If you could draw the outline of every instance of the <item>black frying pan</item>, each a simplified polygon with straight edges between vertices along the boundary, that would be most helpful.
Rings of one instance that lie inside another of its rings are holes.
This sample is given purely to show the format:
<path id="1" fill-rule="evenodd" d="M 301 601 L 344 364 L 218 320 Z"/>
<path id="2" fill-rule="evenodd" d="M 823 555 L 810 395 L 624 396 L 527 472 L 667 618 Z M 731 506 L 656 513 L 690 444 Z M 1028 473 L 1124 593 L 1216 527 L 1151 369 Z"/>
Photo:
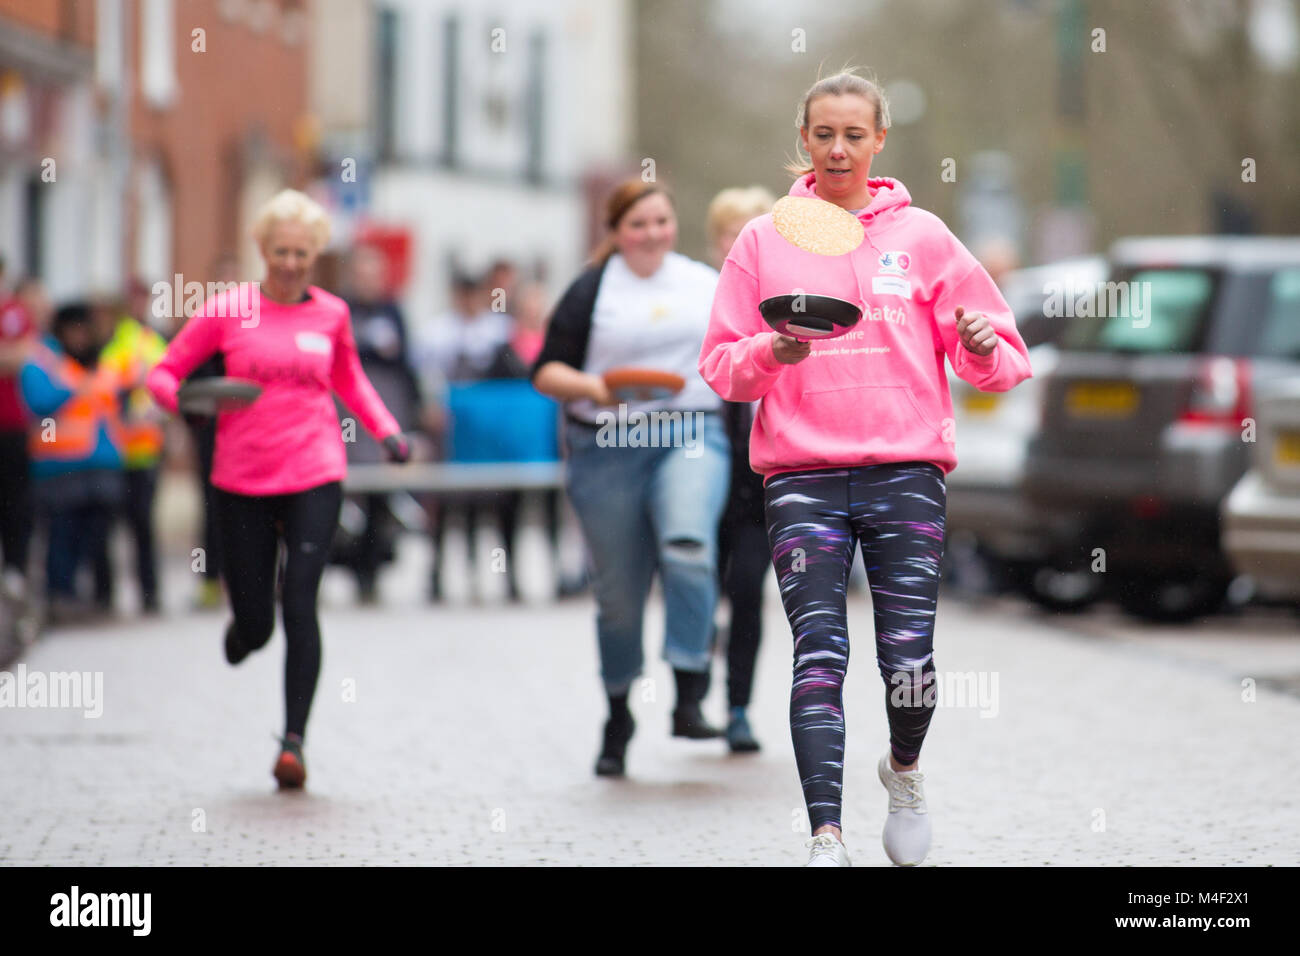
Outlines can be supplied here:
<path id="1" fill-rule="evenodd" d="M 833 338 L 849 332 L 862 318 L 862 309 L 849 301 L 829 296 L 800 293 L 766 298 L 759 305 L 762 316 L 775 331 L 801 340 Z"/>

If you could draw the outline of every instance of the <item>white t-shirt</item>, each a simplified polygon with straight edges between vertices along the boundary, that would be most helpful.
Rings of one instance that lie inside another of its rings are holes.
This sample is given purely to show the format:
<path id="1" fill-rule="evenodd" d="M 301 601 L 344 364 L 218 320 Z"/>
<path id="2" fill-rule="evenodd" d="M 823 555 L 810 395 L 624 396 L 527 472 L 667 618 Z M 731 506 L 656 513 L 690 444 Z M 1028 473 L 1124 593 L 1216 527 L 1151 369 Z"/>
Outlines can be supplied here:
<path id="1" fill-rule="evenodd" d="M 437 318 L 421 334 L 415 351 L 417 368 L 426 379 L 440 377 L 446 381 L 472 380 L 482 377 L 502 345 L 509 341 L 512 329 L 512 320 L 509 315 L 484 310 L 469 318 L 451 311 Z"/>
<path id="2" fill-rule="evenodd" d="M 710 267 L 673 251 L 668 253 L 659 269 L 647 279 L 634 274 L 618 252 L 608 259 L 595 300 L 584 370 L 595 375 L 616 367 L 650 368 L 675 373 L 687 379 L 682 392 L 665 400 L 628 403 L 629 412 L 640 410 L 718 411 L 722 401 L 698 373 L 699 355 L 708 326 L 718 273 Z M 593 424 L 600 409 L 586 398 L 568 403 L 567 411 L 575 417 Z"/>

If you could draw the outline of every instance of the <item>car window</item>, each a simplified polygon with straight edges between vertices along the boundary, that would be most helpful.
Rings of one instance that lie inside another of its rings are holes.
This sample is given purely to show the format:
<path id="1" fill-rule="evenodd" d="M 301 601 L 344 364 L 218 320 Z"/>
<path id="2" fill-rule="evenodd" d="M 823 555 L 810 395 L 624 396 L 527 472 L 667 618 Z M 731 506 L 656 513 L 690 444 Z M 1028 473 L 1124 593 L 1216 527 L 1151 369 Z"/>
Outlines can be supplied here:
<path id="1" fill-rule="evenodd" d="M 1260 355 L 1288 358 L 1300 358 L 1300 268 L 1280 270 L 1273 275 L 1270 284 L 1259 350 Z"/>
<path id="2" fill-rule="evenodd" d="M 1005 298 L 1012 311 L 1018 332 L 1027 346 L 1031 348 L 1058 336 L 1062 329 L 1062 321 L 1058 319 L 1049 319 L 1044 317 L 1044 295 L 1040 290 L 1028 289 L 1008 290 Z"/>
<path id="3" fill-rule="evenodd" d="M 1216 276 L 1207 270 L 1162 268 L 1116 272 L 1112 279 L 1099 285 L 1091 303 L 1075 303 L 1076 312 L 1064 341 L 1067 348 L 1095 351 L 1154 352 L 1194 352 L 1201 342 L 1216 284 Z M 1092 315 L 1078 315 L 1080 311 L 1091 311 Z"/>

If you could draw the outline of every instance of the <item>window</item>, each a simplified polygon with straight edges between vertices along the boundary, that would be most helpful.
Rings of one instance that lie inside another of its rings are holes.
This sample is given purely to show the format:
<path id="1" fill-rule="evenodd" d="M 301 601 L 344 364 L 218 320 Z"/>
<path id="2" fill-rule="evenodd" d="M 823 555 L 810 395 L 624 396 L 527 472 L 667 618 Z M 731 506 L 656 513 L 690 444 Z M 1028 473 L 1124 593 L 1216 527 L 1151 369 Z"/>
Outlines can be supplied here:
<path id="1" fill-rule="evenodd" d="M 376 134 L 379 154 L 382 159 L 390 161 L 394 158 L 396 150 L 397 104 L 398 13 L 390 9 L 380 9 L 378 13 L 376 64 L 377 129 Z"/>
<path id="2" fill-rule="evenodd" d="M 1089 305 L 1092 316 L 1079 316 L 1081 309 L 1077 304 L 1072 327 L 1066 338 L 1066 347 L 1096 351 L 1153 353 L 1196 351 L 1204 336 L 1205 325 L 1217 279 L 1210 272 L 1198 269 L 1150 269 L 1118 273 L 1109 281 L 1100 283 Z"/>
<path id="3" fill-rule="evenodd" d="M 1300 359 L 1300 269 L 1284 269 L 1274 274 L 1271 281 L 1260 349 L 1260 355 L 1282 358 Z"/>
<path id="4" fill-rule="evenodd" d="M 96 36 L 96 50 L 95 59 L 96 81 L 102 90 L 119 91 L 123 84 L 124 61 L 123 0 L 98 0 L 95 14 Z"/>
<path id="5" fill-rule="evenodd" d="M 547 46 L 545 33 L 539 30 L 530 35 L 528 54 L 528 70 L 524 95 L 524 119 L 526 127 L 526 145 L 525 176 L 529 182 L 538 183 L 543 179 L 545 166 L 545 124 L 546 120 L 545 95 L 547 64 Z"/>
<path id="6" fill-rule="evenodd" d="M 25 209 L 23 243 L 23 259 L 27 274 L 47 279 L 45 258 L 44 254 L 48 208 L 47 201 L 50 191 L 48 185 L 42 182 L 38 173 L 28 178 L 25 187 L 24 204 Z"/>
<path id="7" fill-rule="evenodd" d="M 175 97 L 177 84 L 175 69 L 176 42 L 173 0 L 142 0 L 137 8 L 140 16 L 141 38 L 140 82 L 142 94 L 151 105 L 162 108 L 169 106 Z"/>
<path id="8" fill-rule="evenodd" d="M 307 25 L 307 18 L 300 4 L 295 0 L 283 4 L 280 25 L 280 34 L 282 42 L 289 46 L 298 46 L 304 41 Z M 321 16 L 325 15 L 323 10 Z"/>
<path id="9" fill-rule="evenodd" d="M 152 283 L 159 278 L 170 277 L 172 272 L 172 205 L 169 185 L 160 165 L 155 160 L 148 160 L 141 165 L 136 175 L 136 239 L 134 273 Z"/>
<path id="10" fill-rule="evenodd" d="M 442 131 L 443 152 L 442 160 L 445 165 L 453 168 L 459 163 L 458 143 L 460 120 L 458 105 L 460 93 L 459 80 L 460 67 L 459 60 L 459 46 L 460 24 L 457 16 L 451 15 L 444 19 L 442 33 L 443 90 Z"/>

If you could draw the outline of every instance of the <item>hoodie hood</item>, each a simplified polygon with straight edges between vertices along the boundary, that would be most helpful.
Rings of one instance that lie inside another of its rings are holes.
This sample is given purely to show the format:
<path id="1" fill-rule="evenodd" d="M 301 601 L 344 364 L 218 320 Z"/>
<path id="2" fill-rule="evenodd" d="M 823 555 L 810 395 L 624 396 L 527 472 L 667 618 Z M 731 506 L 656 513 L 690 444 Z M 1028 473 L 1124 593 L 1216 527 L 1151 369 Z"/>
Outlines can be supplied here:
<path id="1" fill-rule="evenodd" d="M 878 219 L 886 219 L 896 215 L 910 205 L 911 198 L 905 186 L 898 180 L 888 177 L 868 178 L 868 186 L 872 196 L 871 201 L 857 215 L 866 228 Z M 803 197 L 818 198 L 815 189 L 815 172 L 811 172 L 795 180 L 789 191 L 789 195 Z"/>
<path id="2" fill-rule="evenodd" d="M 902 215 L 910 205 L 910 195 L 900 181 L 886 177 L 868 178 L 868 185 L 871 195 L 870 202 L 856 214 L 864 229 L 864 244 L 874 250 L 873 258 L 886 250 L 877 245 L 877 240 L 888 241 L 881 238 L 882 227 L 888 227 L 902 221 Z M 819 199 L 815 191 L 815 172 L 811 172 L 795 180 L 788 195 Z M 867 302 L 858 257 L 852 254 L 848 259 L 856 281 L 859 300 L 864 306 Z"/>

